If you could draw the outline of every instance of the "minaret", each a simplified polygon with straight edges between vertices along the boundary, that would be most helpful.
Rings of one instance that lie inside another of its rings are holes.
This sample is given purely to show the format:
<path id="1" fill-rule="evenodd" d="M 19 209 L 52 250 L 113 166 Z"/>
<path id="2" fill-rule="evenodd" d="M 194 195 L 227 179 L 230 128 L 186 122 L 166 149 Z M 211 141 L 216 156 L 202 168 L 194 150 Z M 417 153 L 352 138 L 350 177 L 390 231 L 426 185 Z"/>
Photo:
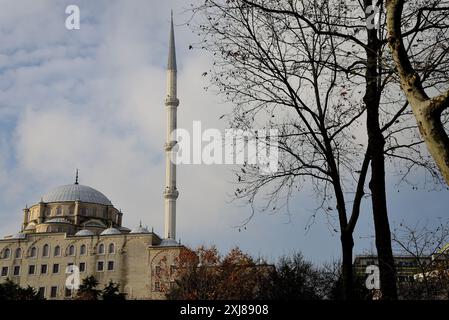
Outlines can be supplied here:
<path id="1" fill-rule="evenodd" d="M 173 140 L 172 133 L 177 127 L 177 108 L 179 104 L 179 101 L 177 97 L 177 71 L 175 45 L 173 18 L 173 11 L 171 14 L 171 24 L 167 73 L 167 96 L 165 101 L 167 120 L 166 142 L 164 147 L 165 151 L 166 169 L 166 174 L 164 195 L 165 207 L 165 226 L 164 237 L 165 239 L 176 240 L 176 201 L 179 194 L 176 185 L 176 165 L 171 161 L 174 150 L 173 149 L 177 142 Z"/>

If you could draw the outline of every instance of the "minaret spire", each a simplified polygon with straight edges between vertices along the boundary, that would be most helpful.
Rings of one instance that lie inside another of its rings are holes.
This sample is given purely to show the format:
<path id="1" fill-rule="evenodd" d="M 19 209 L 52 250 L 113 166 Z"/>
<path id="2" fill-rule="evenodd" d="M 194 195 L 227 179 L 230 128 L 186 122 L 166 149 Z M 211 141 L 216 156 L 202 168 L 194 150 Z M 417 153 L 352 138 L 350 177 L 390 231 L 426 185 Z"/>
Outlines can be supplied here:
<path id="1" fill-rule="evenodd" d="M 171 21 L 169 41 L 169 46 L 167 70 L 167 95 L 165 101 L 167 120 L 166 142 L 164 147 L 165 151 L 166 169 L 166 174 L 164 195 L 165 209 L 165 219 L 164 238 L 172 241 L 166 242 L 176 244 L 176 203 L 179 193 L 176 186 L 176 164 L 172 161 L 175 151 L 173 149 L 177 142 L 173 138 L 172 134 L 177 128 L 177 108 L 179 104 L 179 101 L 177 97 L 177 74 L 176 55 L 173 16 L 173 12 L 171 12 Z"/>
<path id="2" fill-rule="evenodd" d="M 79 184 L 78 179 L 79 181 L 79 171 L 77 168 L 76 170 L 75 185 L 78 185 Z"/>

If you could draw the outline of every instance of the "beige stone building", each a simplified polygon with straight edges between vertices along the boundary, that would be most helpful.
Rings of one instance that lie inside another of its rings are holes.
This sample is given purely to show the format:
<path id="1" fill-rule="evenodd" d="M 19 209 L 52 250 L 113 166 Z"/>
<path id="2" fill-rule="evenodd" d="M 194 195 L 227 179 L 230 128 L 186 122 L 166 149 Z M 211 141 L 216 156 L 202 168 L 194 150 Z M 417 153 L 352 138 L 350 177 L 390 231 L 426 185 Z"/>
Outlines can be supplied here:
<path id="1" fill-rule="evenodd" d="M 172 130 L 176 129 L 176 114 L 179 101 L 177 97 L 177 77 L 173 20 L 171 24 L 168 69 L 168 94 L 165 102 L 167 113 L 167 142 L 164 148 L 166 156 L 166 186 L 164 191 L 165 211 L 165 229 L 163 238 L 140 225 L 132 230 L 122 226 L 123 213 L 115 208 L 107 197 L 98 190 L 78 183 L 78 173 L 75 183 L 58 187 L 45 194 L 39 202 L 29 208 L 23 209 L 23 222 L 19 233 L 0 239 L 0 283 L 9 278 L 21 286 L 30 285 L 38 290 L 42 297 L 49 299 L 70 299 L 76 292 L 71 286 L 75 284 L 74 277 L 85 278 L 92 275 L 99 281 L 101 290 L 110 280 L 120 284 L 121 291 L 126 293 L 128 299 L 164 299 L 163 291 L 173 283 L 176 270 L 176 259 L 182 247 L 175 239 L 176 203 L 178 192 L 176 185 L 176 167 L 170 160 L 175 142 L 170 140 Z"/>

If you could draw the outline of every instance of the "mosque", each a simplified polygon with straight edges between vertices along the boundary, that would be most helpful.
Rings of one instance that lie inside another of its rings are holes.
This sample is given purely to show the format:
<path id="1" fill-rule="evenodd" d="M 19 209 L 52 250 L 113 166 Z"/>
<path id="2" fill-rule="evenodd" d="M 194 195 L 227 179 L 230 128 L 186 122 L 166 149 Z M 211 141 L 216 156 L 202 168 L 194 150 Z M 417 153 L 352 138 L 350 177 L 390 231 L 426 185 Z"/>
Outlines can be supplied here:
<path id="1" fill-rule="evenodd" d="M 176 274 L 176 261 L 182 247 L 176 240 L 176 202 L 179 193 L 176 187 L 176 165 L 170 160 L 176 144 L 171 138 L 171 132 L 177 128 L 177 109 L 179 102 L 177 95 L 177 71 L 173 20 L 172 16 L 170 34 L 167 73 L 167 95 L 165 101 L 167 120 L 167 141 L 164 147 L 166 159 L 166 183 L 163 195 L 165 203 L 165 227 L 163 237 L 141 226 L 131 229 L 124 227 L 122 223 L 123 215 L 103 193 L 91 187 L 79 184 L 77 174 L 74 184 L 60 186 L 46 193 L 39 202 L 23 210 L 23 220 L 20 233 L 0 239 L 0 283 L 9 279 L 23 287 L 29 286 L 34 287 L 44 299 L 71 299 L 76 293 L 74 289 L 66 286 L 67 278 L 74 274 L 66 272 L 74 269 L 79 271 L 80 280 L 92 275 L 99 281 L 99 290 L 111 280 L 119 284 L 122 292 L 126 293 L 127 299 L 163 299 L 165 291 L 173 285 Z"/>

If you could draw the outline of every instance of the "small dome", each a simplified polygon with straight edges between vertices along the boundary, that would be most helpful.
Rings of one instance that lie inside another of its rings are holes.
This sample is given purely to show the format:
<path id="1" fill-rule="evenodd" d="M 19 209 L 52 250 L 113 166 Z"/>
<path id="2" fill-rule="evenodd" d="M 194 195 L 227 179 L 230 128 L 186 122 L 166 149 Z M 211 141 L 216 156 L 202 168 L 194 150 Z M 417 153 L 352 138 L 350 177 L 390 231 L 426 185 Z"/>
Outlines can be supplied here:
<path id="1" fill-rule="evenodd" d="M 89 227 L 102 228 L 106 229 L 107 227 L 102 221 L 98 220 L 88 220 L 84 225 L 85 227 Z"/>
<path id="2" fill-rule="evenodd" d="M 180 244 L 174 240 L 172 239 L 163 239 L 160 244 L 159 246 L 164 246 L 169 247 L 180 246 Z"/>
<path id="3" fill-rule="evenodd" d="M 121 233 L 118 229 L 114 228 L 110 227 L 112 228 L 105 229 L 103 232 L 102 231 L 100 235 L 114 235 L 121 234 Z"/>
<path id="4" fill-rule="evenodd" d="M 72 222 L 64 218 L 55 218 L 45 221 L 45 223 L 50 224 L 72 224 Z"/>
<path id="5" fill-rule="evenodd" d="M 130 233 L 133 234 L 149 234 L 150 232 L 147 228 L 143 227 L 141 225 L 138 227 L 133 229 Z"/>
<path id="6" fill-rule="evenodd" d="M 126 227 L 120 227 L 117 229 L 123 233 L 130 233 L 131 229 L 130 229 Z"/>
<path id="7" fill-rule="evenodd" d="M 13 239 L 26 239 L 26 234 L 25 234 L 21 232 L 20 232 L 16 234 L 11 237 Z"/>
<path id="8" fill-rule="evenodd" d="M 85 229 L 83 229 L 79 231 L 74 235 L 77 236 L 93 236 L 96 234 L 93 231 Z"/>
<path id="9" fill-rule="evenodd" d="M 112 205 L 111 201 L 103 194 L 99 191 L 92 188 L 91 187 L 78 184 L 71 184 L 58 187 L 52 190 L 42 197 L 42 201 L 46 203 L 57 202 L 70 202 L 79 200 L 83 202 L 99 204 L 106 205 Z"/>

